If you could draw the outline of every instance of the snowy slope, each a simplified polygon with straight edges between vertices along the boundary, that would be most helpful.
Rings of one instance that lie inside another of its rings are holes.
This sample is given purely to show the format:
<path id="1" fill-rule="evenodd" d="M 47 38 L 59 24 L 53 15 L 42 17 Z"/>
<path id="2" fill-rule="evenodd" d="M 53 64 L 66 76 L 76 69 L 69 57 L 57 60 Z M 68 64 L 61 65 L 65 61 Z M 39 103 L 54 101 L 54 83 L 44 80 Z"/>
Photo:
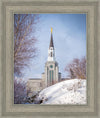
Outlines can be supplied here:
<path id="1" fill-rule="evenodd" d="M 39 99 L 42 99 L 43 101 L 42 105 L 43 104 L 86 104 L 86 80 L 78 79 L 70 79 L 72 80 L 68 80 L 61 82 L 60 82 L 47 88 L 46 88 L 39 93 Z"/>

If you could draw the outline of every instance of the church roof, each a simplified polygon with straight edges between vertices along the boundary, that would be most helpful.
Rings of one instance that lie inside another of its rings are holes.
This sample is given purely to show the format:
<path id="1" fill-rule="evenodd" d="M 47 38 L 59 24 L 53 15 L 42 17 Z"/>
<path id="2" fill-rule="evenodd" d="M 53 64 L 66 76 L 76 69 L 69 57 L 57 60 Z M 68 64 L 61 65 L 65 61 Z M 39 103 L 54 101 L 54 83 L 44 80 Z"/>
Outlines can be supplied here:
<path id="1" fill-rule="evenodd" d="M 41 80 L 41 78 L 29 78 L 29 80 Z"/>

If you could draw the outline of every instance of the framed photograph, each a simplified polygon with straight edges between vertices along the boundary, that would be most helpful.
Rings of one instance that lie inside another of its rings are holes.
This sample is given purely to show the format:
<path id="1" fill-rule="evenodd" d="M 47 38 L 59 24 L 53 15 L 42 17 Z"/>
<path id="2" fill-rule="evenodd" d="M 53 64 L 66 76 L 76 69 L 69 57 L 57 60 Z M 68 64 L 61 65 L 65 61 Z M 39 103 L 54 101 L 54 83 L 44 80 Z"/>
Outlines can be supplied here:
<path id="1" fill-rule="evenodd" d="M 87 104 L 86 93 L 86 86 L 87 82 L 86 77 L 86 14 L 49 14 L 44 14 L 40 13 L 42 14 L 14 14 L 14 104 L 70 104 Z M 51 30 L 50 32 L 50 26 L 52 25 Z M 29 71 L 28 72 L 28 67 L 30 67 Z M 36 28 L 34 32 L 34 30 L 35 26 Z M 38 37 L 35 35 L 39 35 Z M 55 31 L 52 30 L 54 29 Z M 75 42 L 77 43 L 72 43 Z"/>
<path id="2" fill-rule="evenodd" d="M 51 0 L 43 1 L 16 1 L 7 1 L 5 0 L 1 2 L 1 26 L 2 30 L 1 35 L 1 72 L 1 89 L 0 93 L 1 99 L 1 117 L 40 117 L 62 117 L 60 118 L 69 117 L 88 117 L 99 118 L 100 114 L 99 113 L 100 109 L 99 100 L 100 97 L 99 92 L 99 61 L 98 63 L 99 55 L 98 51 L 99 49 L 99 41 L 98 39 L 99 35 L 98 31 L 99 17 L 99 1 L 73 1 L 49 1 Z"/>

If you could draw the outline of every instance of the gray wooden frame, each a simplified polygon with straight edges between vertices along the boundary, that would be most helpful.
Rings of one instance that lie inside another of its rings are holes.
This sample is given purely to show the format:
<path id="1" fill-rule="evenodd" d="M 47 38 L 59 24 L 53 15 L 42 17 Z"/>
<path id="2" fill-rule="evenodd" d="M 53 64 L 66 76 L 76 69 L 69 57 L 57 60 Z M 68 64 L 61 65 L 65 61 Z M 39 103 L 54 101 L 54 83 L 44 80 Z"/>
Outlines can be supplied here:
<path id="1" fill-rule="evenodd" d="M 100 96 L 99 90 L 100 92 L 99 82 L 100 84 L 100 79 L 99 68 L 100 64 L 98 60 L 99 60 L 99 52 L 100 42 L 98 38 L 100 34 L 99 25 L 100 27 L 100 8 L 100 4 L 99 0 L 85 0 L 87 1 L 81 0 L 69 0 L 71 1 L 65 0 L 57 0 L 59 1 L 53 0 L 42 0 L 38 1 L 32 0 L 2 0 L 1 2 L 0 0 L 1 11 L 0 16 L 1 20 L 0 25 L 1 30 L 0 34 L 1 38 L 0 43 L 0 57 L 1 61 L 0 66 L 0 100 L 1 98 L 0 105 L 0 116 L 1 118 L 8 117 L 12 118 L 15 117 L 19 117 L 19 116 L 23 118 L 26 117 L 34 117 L 39 118 L 50 117 L 54 118 L 59 117 L 61 118 L 68 117 L 74 118 L 79 117 L 89 118 L 90 117 L 95 118 L 99 118 L 100 116 L 100 104 L 99 100 Z M 85 105 L 24 105 L 20 104 L 20 105 L 13 104 L 14 99 L 13 98 L 13 46 L 13 14 L 16 13 L 86 13 L 87 15 L 87 104 Z"/>

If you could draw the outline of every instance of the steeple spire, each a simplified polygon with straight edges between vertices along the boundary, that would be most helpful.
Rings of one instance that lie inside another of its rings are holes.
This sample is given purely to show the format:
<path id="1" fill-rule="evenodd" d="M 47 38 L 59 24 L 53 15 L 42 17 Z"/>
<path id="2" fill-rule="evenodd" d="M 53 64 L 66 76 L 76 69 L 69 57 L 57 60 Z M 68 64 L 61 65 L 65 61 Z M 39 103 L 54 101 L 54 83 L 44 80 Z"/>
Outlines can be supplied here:
<path id="1" fill-rule="evenodd" d="M 52 34 L 53 28 L 51 28 L 51 38 L 49 48 L 52 47 L 54 48 L 53 41 L 53 35 Z"/>
<path id="2" fill-rule="evenodd" d="M 53 37 L 52 33 L 53 29 L 51 27 L 51 36 L 50 43 L 48 51 L 48 61 L 55 61 L 55 52 L 53 42 Z"/>

